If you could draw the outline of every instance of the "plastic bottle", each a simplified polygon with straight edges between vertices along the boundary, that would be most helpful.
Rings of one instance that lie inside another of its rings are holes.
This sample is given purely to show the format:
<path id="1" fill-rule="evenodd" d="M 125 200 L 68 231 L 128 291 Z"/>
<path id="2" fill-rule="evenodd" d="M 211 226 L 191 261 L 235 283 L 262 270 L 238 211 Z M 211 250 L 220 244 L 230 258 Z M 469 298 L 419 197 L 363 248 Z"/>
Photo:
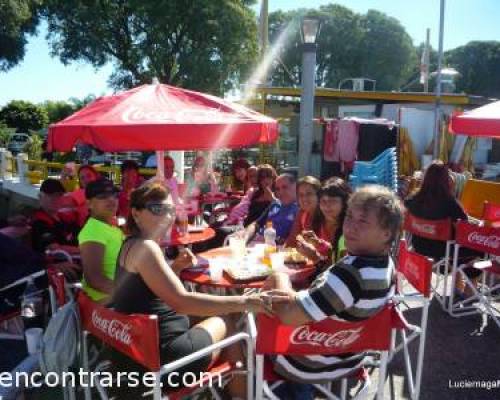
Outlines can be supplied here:
<path id="1" fill-rule="evenodd" d="M 272 266 L 271 262 L 270 255 L 271 254 L 276 252 L 276 231 L 273 227 L 272 221 L 268 221 L 266 224 L 266 228 L 264 231 L 264 239 L 265 245 L 263 261 L 264 264 L 270 267 Z"/>
<path id="2" fill-rule="evenodd" d="M 42 293 L 35 285 L 33 278 L 30 278 L 23 293 L 21 304 L 21 314 L 23 321 L 25 330 L 33 327 L 44 328 L 44 317 L 43 313 L 44 303 Z"/>

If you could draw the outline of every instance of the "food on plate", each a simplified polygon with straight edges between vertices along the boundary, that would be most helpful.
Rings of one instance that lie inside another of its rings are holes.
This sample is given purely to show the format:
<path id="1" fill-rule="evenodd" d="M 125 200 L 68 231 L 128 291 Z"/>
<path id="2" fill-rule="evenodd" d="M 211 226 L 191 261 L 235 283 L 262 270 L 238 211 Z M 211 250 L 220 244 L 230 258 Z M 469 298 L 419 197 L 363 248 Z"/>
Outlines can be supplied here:
<path id="1" fill-rule="evenodd" d="M 288 248 L 290 249 L 285 249 L 285 263 L 294 263 L 296 264 L 301 263 L 305 263 L 307 262 L 307 258 L 300 253 L 298 252 L 296 248 Z"/>

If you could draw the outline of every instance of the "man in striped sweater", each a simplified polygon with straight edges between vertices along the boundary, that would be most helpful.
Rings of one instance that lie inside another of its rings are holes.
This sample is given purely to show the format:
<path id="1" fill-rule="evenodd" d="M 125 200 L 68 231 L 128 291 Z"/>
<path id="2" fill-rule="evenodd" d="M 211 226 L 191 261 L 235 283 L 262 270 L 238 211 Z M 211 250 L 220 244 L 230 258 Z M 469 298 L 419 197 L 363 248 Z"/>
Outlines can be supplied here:
<path id="1" fill-rule="evenodd" d="M 359 321 L 369 318 L 381 310 L 393 294 L 394 272 L 394 264 L 389 254 L 393 242 L 398 237 L 403 214 L 401 204 L 397 197 L 387 189 L 379 186 L 366 186 L 353 194 L 348 204 L 348 208 L 343 227 L 343 232 L 348 255 L 330 267 L 316 279 L 308 289 L 297 292 L 292 288 L 288 275 L 281 273 L 273 274 L 266 283 L 270 302 L 273 296 L 288 296 L 288 301 L 279 300 L 273 306 L 273 312 L 280 317 L 283 323 L 296 326 L 331 318 L 347 321 Z M 283 356 L 279 355 L 274 358 L 275 371 L 285 379 L 302 382 L 317 382 L 336 379 L 350 374 L 364 363 L 364 354 L 347 354 L 339 356 Z"/>

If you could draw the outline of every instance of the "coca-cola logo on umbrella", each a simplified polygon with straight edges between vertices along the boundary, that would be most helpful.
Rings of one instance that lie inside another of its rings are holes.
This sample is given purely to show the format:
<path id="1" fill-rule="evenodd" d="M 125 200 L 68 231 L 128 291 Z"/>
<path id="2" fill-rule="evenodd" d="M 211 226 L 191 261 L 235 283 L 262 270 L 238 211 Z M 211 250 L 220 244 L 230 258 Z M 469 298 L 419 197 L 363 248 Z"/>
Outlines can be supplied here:
<path id="1" fill-rule="evenodd" d="M 208 109 L 201 109 L 191 108 L 177 109 L 148 110 L 135 106 L 133 106 L 126 109 L 122 114 L 122 120 L 127 123 L 152 122 L 160 122 L 164 123 L 169 122 L 176 122 L 183 123 L 187 122 L 192 123 L 214 123 L 218 121 L 223 121 L 227 122 L 228 119 L 233 119 L 238 122 L 240 120 L 233 115 L 224 113 L 219 110 L 214 108 Z"/>
<path id="2" fill-rule="evenodd" d="M 115 319 L 107 319 L 99 315 L 98 311 L 94 310 L 92 313 L 92 323 L 94 327 L 101 331 L 107 336 L 124 344 L 129 346 L 132 342 L 131 331 L 130 333 L 131 326 L 120 321 Z"/>
<path id="3" fill-rule="evenodd" d="M 332 333 L 315 330 L 308 325 L 297 327 L 290 335 L 290 343 L 297 345 L 302 345 L 321 346 L 329 348 L 344 348 L 349 346 L 354 343 L 360 338 L 363 327 L 342 330 Z"/>

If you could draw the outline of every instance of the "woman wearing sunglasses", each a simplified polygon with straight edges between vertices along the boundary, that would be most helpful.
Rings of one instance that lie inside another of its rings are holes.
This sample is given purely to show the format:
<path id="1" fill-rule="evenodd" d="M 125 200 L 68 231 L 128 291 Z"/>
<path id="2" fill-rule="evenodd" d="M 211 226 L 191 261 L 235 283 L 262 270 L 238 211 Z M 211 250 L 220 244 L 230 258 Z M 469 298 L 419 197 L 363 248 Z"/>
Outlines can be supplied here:
<path id="1" fill-rule="evenodd" d="M 83 278 L 82 283 L 83 289 L 94 301 L 105 302 L 111 293 L 115 274 L 117 256 L 123 241 L 123 233 L 115 224 L 115 217 L 118 206 L 118 190 L 110 180 L 102 178 L 88 184 L 85 189 L 85 194 L 90 212 L 90 216 L 78 236 L 79 246 L 83 271 Z"/>
<path id="2" fill-rule="evenodd" d="M 165 260 L 159 242 L 175 219 L 175 209 L 170 201 L 168 189 L 159 183 L 148 181 L 132 192 L 130 202 L 131 211 L 126 225 L 131 235 L 123 244 L 119 257 L 114 290 L 110 304 L 116 311 L 128 314 L 157 314 L 160 333 L 160 355 L 162 364 L 168 363 L 220 341 L 230 334 L 234 327 L 227 314 L 240 313 L 244 311 L 261 312 L 265 311 L 264 300 L 260 295 L 240 296 L 217 296 L 199 293 L 187 292 L 178 276 L 183 269 L 196 263 L 196 259 L 190 251 L 184 249 L 170 266 Z M 189 372 L 196 374 L 207 369 L 219 355 L 215 353 L 196 361 L 177 371 L 180 375 Z M 245 378 L 241 376 L 229 384 L 228 389 L 232 398 L 245 397 Z M 242 359 L 238 346 L 226 349 L 221 357 L 228 359 Z M 188 315 L 198 317 L 210 317 L 192 325 Z"/>

